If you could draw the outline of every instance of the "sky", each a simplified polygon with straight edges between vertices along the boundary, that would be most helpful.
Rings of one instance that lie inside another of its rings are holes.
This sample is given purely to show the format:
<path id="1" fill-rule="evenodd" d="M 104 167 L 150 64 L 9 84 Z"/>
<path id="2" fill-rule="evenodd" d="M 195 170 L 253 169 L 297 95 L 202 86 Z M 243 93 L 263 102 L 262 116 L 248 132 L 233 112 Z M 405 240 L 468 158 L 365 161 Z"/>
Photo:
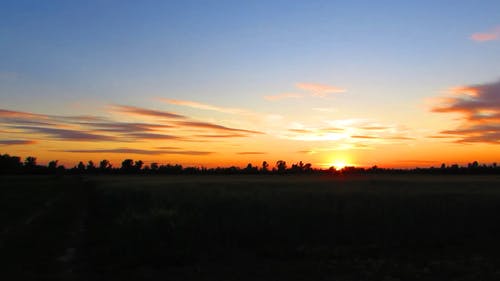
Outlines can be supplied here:
<path id="1" fill-rule="evenodd" d="M 81 161 L 109 159 L 116 167 L 126 158 L 154 162 L 206 167 L 259 165 L 264 161 L 308 162 L 319 168 L 348 165 L 411 168 L 477 161 L 488 164 L 500 161 L 500 1 L 211 1 L 146 1 L 102 0 L 74 1 L 0 0 L 0 152 L 23 157 L 36 156 L 40 164 L 54 159 L 70 167 Z"/>

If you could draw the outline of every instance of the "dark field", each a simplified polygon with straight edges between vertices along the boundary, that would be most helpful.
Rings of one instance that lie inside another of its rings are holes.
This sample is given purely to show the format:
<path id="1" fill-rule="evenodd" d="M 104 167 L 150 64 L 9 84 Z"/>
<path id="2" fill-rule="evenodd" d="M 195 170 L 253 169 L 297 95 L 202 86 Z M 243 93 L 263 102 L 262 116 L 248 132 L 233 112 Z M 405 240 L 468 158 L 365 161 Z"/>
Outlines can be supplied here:
<path id="1" fill-rule="evenodd" d="M 341 177 L 299 176 L 119 176 L 58 177 L 38 176 L 0 177 L 0 280 L 500 280 L 500 176 L 397 176 L 381 175 Z"/>

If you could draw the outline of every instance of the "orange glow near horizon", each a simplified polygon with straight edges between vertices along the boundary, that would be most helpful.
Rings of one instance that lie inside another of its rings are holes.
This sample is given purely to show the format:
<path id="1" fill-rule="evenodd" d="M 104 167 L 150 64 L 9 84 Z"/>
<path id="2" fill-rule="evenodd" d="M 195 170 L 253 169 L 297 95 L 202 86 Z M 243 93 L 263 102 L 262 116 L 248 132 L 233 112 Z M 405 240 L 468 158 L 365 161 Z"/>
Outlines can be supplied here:
<path id="1" fill-rule="evenodd" d="M 23 157 L 32 156 L 37 157 L 41 165 L 55 159 L 68 167 L 91 160 L 95 163 L 107 158 L 116 168 L 125 159 L 141 160 L 148 164 L 153 163 L 203 167 L 234 166 L 245 167 L 248 163 L 260 167 L 265 160 L 273 167 L 278 160 L 286 161 L 290 165 L 300 162 L 310 163 L 316 168 L 328 168 L 332 166 L 339 170 L 347 166 L 367 167 L 406 168 L 439 166 L 443 163 L 464 165 L 473 161 L 488 164 L 500 161 L 498 130 L 498 109 L 495 98 L 500 82 L 483 85 L 457 87 L 454 91 L 467 95 L 466 99 L 459 96 L 439 101 L 419 124 L 412 115 L 396 123 L 392 118 L 384 119 L 383 115 L 370 118 L 343 118 L 333 111 L 326 110 L 316 111 L 314 107 L 307 108 L 300 114 L 285 108 L 267 112 L 258 112 L 247 108 L 227 107 L 192 101 L 170 99 L 158 106 L 109 105 L 95 115 L 54 115 L 41 112 L 14 111 L 0 108 L 0 152 Z M 462 113 L 459 119 L 449 119 L 443 116 L 452 113 Z M 324 85 L 320 86 L 327 91 L 335 91 Z M 280 101 L 266 101 L 273 104 Z"/>
<path id="2" fill-rule="evenodd" d="M 336 170 L 340 170 L 347 166 L 346 162 L 339 160 L 334 162 L 333 161 L 332 165 Z"/>

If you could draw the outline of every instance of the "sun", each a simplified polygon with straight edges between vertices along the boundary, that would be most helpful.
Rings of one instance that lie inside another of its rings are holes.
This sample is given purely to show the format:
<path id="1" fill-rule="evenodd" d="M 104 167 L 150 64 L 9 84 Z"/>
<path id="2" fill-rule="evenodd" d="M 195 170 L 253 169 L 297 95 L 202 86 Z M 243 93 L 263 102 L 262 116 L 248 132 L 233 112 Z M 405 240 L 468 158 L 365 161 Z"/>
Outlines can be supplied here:
<path id="1" fill-rule="evenodd" d="M 336 170 L 340 170 L 347 166 L 346 162 L 342 160 L 337 160 L 333 162 L 332 165 Z"/>

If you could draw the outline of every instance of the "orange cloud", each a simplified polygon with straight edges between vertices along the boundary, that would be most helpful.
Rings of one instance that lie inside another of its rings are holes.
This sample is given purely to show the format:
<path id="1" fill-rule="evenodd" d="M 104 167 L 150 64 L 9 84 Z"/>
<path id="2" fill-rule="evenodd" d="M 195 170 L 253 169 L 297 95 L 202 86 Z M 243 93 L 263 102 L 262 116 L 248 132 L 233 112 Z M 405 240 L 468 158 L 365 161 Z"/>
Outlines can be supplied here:
<path id="1" fill-rule="evenodd" d="M 297 83 L 295 86 L 299 89 L 309 92 L 312 96 L 319 97 L 325 97 L 330 94 L 335 93 L 341 93 L 346 92 L 346 90 L 338 87 L 323 84 L 311 83 Z"/>
<path id="2" fill-rule="evenodd" d="M 500 38 L 500 26 L 498 26 L 487 32 L 481 32 L 472 34 L 470 37 L 471 40 L 478 42 L 483 42 L 497 40 Z"/>
<path id="3" fill-rule="evenodd" d="M 47 135 L 54 139 L 58 140 L 81 141 L 118 141 L 115 137 L 105 135 L 95 134 L 83 131 L 53 128 L 42 127 L 28 126 L 17 126 L 13 128 L 24 130 L 23 131 L 32 132 Z"/>
<path id="4" fill-rule="evenodd" d="M 36 141 L 30 140 L 0 140 L 0 145 L 28 145 L 37 143 Z"/>
<path id="5" fill-rule="evenodd" d="M 171 99 L 163 98 L 159 98 L 159 100 L 163 101 L 169 104 L 184 106 L 199 109 L 215 111 L 225 113 L 233 114 L 237 114 L 246 113 L 246 110 L 235 108 L 229 108 L 216 106 L 192 101 L 184 100 Z"/>
<path id="6" fill-rule="evenodd" d="M 127 115 L 151 117 L 155 122 L 121 122 L 97 116 L 56 116 L 0 109 L 0 129 L 10 129 L 2 130 L 2 134 L 6 134 L 5 138 L 11 138 L 0 143 L 4 145 L 31 144 L 32 142 L 17 140 L 17 134 L 24 134 L 37 140 L 37 138 L 46 140 L 88 142 L 140 143 L 145 140 L 166 140 L 190 142 L 202 139 L 215 138 L 228 138 L 247 137 L 253 134 L 264 134 L 258 131 L 228 127 L 212 123 L 193 120 L 185 116 L 169 112 L 131 106 L 117 105 L 111 109 Z M 202 129 L 203 133 L 196 135 L 191 134 L 193 129 Z"/>
<path id="7" fill-rule="evenodd" d="M 329 125 L 325 127 L 317 127 L 307 126 L 299 123 L 294 124 L 294 128 L 288 129 L 281 137 L 289 139 L 304 141 L 334 141 L 338 144 L 336 148 L 349 149 L 367 149 L 362 143 L 377 144 L 392 144 L 415 140 L 417 138 L 411 137 L 411 133 L 403 127 L 394 125 L 384 125 L 377 122 L 373 122 L 367 119 L 343 119 L 339 120 L 328 120 L 324 122 Z"/>
<path id="8" fill-rule="evenodd" d="M 307 92 L 309 96 L 316 97 L 325 97 L 333 93 L 339 93 L 346 92 L 346 90 L 341 88 L 329 85 L 314 83 L 298 83 L 294 85 L 296 88 Z M 306 95 L 297 93 L 281 93 L 283 94 L 263 96 L 265 100 L 271 101 L 275 101 L 285 99 L 293 98 L 295 99 L 302 98 Z M 317 108 L 314 110 L 323 111 L 332 111 L 332 108 Z"/>
<path id="9" fill-rule="evenodd" d="M 364 135 L 352 135 L 351 138 L 360 139 L 376 139 L 379 137 L 374 136 Z"/>
<path id="10" fill-rule="evenodd" d="M 265 99 L 269 101 L 275 101 L 279 100 L 292 98 L 296 99 L 304 97 L 302 96 L 304 95 L 293 93 L 281 93 L 283 94 L 274 95 L 264 96 L 264 100 Z"/>
<path id="11" fill-rule="evenodd" d="M 165 155 L 169 154 L 182 155 L 197 155 L 199 156 L 213 154 L 213 152 L 203 151 L 197 151 L 175 150 L 146 150 L 142 149 L 120 148 L 115 149 L 100 149 L 78 150 L 65 150 L 62 152 L 81 153 L 108 153 L 127 154 L 131 154 L 154 155 Z"/>
<path id="12" fill-rule="evenodd" d="M 171 119 L 185 119 L 186 117 L 182 115 L 177 114 L 164 111 L 160 111 L 131 106 L 118 105 L 114 105 L 110 107 L 113 111 L 117 111 L 123 113 L 134 115 L 140 115 L 144 116 L 155 117 Z"/>
<path id="13" fill-rule="evenodd" d="M 180 140 L 184 138 L 172 135 L 161 134 L 151 133 L 131 133 L 126 135 L 127 137 L 131 137 L 138 140 Z"/>
<path id="14" fill-rule="evenodd" d="M 148 132 L 150 131 L 154 131 L 158 129 L 163 129 L 174 128 L 174 126 L 162 124 L 140 123 L 116 122 L 112 122 L 106 121 L 108 122 L 95 122 L 79 123 L 80 125 L 85 126 L 91 128 L 95 131 L 104 132 L 126 133 L 138 131 Z"/>
<path id="15" fill-rule="evenodd" d="M 195 137 L 202 138 L 231 138 L 246 137 L 246 135 L 242 134 L 198 134 L 200 135 L 195 135 Z"/>
<path id="16" fill-rule="evenodd" d="M 223 126 L 206 122 L 188 121 L 178 121 L 180 122 L 176 122 L 176 124 L 188 127 L 200 128 L 207 129 L 211 129 L 223 131 L 236 132 L 244 133 L 257 134 L 263 134 L 262 132 L 250 130 L 233 128 Z"/>
<path id="17" fill-rule="evenodd" d="M 442 131 L 441 134 L 448 135 L 452 135 L 460 138 L 457 142 L 473 142 L 500 143 L 500 81 L 495 82 L 454 88 L 450 91 L 454 96 L 438 99 L 439 102 L 430 109 L 434 112 L 441 113 L 457 113 L 462 115 L 462 123 L 461 127 L 453 130 Z"/>

